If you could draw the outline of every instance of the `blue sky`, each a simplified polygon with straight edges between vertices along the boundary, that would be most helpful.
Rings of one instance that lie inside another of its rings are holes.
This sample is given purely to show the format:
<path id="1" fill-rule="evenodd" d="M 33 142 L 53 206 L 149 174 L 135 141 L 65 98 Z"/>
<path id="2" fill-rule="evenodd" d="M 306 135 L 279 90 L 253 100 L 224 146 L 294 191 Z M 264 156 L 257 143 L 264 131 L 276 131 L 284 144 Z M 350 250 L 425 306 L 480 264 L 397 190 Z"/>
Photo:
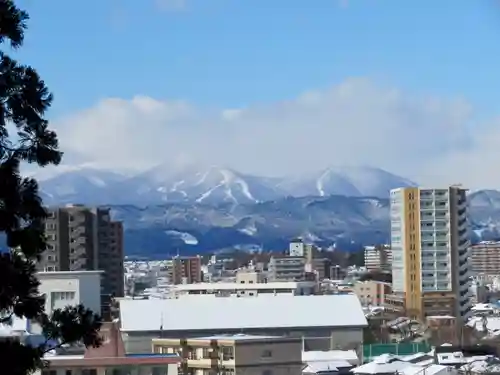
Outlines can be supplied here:
<path id="1" fill-rule="evenodd" d="M 492 0 L 313 0 L 129 0 L 45 1 L 25 0 L 19 2 L 32 14 L 25 46 L 18 54 L 20 59 L 35 66 L 54 92 L 56 100 L 51 115 L 55 119 L 95 107 L 101 101 L 114 97 L 126 100 L 141 95 L 161 101 L 182 100 L 199 109 L 252 108 L 295 98 L 311 90 L 323 92 L 353 77 L 361 77 L 381 87 L 393 87 L 415 97 L 436 97 L 446 101 L 462 97 L 475 111 L 460 125 L 469 130 L 477 123 L 496 116 L 500 94 L 500 77 L 498 65 L 500 58 L 500 4 Z M 386 167 L 401 171 L 401 166 L 380 162 Z"/>
<path id="2" fill-rule="evenodd" d="M 161 9 L 157 2 L 149 0 L 133 0 L 43 1 L 26 0 L 20 3 L 26 6 L 32 17 L 25 48 L 22 53 L 23 60 L 36 66 L 56 93 L 58 111 L 88 106 L 100 98 L 110 96 L 129 97 L 140 93 L 162 98 L 182 98 L 206 105 L 241 106 L 251 103 L 292 97 L 307 89 L 325 87 L 351 76 L 369 76 L 415 90 L 434 94 L 463 95 L 489 110 L 500 96 L 500 76 L 497 72 L 500 56 L 500 6 L 489 0 L 427 0 L 411 1 L 389 0 L 352 0 L 348 2 L 333 0 L 306 1 L 302 0 L 187 0 L 184 10 Z"/>

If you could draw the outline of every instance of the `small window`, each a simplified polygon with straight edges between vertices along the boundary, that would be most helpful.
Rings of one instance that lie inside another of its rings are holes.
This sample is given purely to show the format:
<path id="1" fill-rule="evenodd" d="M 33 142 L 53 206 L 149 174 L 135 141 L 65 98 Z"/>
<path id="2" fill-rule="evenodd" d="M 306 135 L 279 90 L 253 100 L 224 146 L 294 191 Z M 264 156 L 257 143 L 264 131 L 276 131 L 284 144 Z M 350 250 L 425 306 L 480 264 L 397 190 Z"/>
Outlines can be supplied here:
<path id="1" fill-rule="evenodd" d="M 262 353 L 262 357 L 265 358 L 273 357 L 272 356 L 272 351 L 270 350 L 264 350 Z"/>

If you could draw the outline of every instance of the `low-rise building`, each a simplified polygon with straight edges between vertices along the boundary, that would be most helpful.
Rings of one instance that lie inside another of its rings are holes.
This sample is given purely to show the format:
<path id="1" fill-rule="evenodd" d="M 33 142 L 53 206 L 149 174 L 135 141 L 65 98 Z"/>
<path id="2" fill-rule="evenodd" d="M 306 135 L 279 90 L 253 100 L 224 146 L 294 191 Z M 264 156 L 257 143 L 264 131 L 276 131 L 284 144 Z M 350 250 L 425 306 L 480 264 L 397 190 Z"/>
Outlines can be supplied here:
<path id="1" fill-rule="evenodd" d="M 305 271 L 306 258 L 299 256 L 273 256 L 270 260 L 268 266 L 268 279 L 271 281 L 297 281 L 305 279 Z"/>
<path id="2" fill-rule="evenodd" d="M 322 295 L 300 296 L 281 295 L 275 296 L 260 296 L 256 298 L 216 298 L 204 296 L 187 296 L 176 299 L 152 300 L 119 300 L 121 329 L 128 352 L 150 351 L 151 339 L 156 337 L 171 338 L 190 338 L 214 335 L 243 333 L 253 335 L 289 336 L 302 338 L 305 350 L 354 349 L 359 350 L 363 341 L 363 330 L 368 324 L 357 295 Z"/>
<path id="3" fill-rule="evenodd" d="M 35 373 L 35 375 L 105 375 L 109 374 L 118 375 L 178 375 L 178 367 L 181 362 L 181 357 L 177 354 L 160 354 L 156 353 L 126 354 L 124 348 L 117 324 L 113 322 L 104 325 L 101 329 L 101 334 L 103 337 L 103 344 L 98 348 L 73 347 L 63 348 L 59 348 L 47 354 L 44 358 L 46 365 L 44 369 Z"/>
<path id="4" fill-rule="evenodd" d="M 391 294 L 392 292 L 390 283 L 388 283 L 372 280 L 368 280 L 364 281 L 358 281 L 354 282 L 351 288 L 352 292 L 357 295 L 360 301 L 363 306 L 384 306 L 385 302 L 385 296 Z"/>
<path id="5" fill-rule="evenodd" d="M 172 290 L 174 294 L 178 297 L 185 295 L 210 295 L 220 297 L 228 297 L 232 296 L 241 297 L 254 297 L 265 294 L 270 295 L 313 295 L 317 289 L 317 283 L 313 281 L 293 282 L 285 282 L 252 283 L 240 282 L 199 283 L 193 284 L 176 285 Z"/>
<path id="6" fill-rule="evenodd" d="M 50 272 L 38 272 L 37 277 L 40 282 L 39 292 L 45 295 L 45 312 L 50 315 L 55 309 L 82 304 L 96 313 L 100 313 L 102 304 L 101 295 L 101 278 L 104 271 L 54 271 Z"/>
<path id="7" fill-rule="evenodd" d="M 153 353 L 179 354 L 182 359 L 180 369 L 182 374 L 214 373 L 225 374 L 239 374 L 258 375 L 265 374 L 300 375 L 302 371 L 302 343 L 300 338 L 267 336 L 256 336 L 240 334 L 234 335 L 223 335 L 186 339 L 152 339 Z"/>

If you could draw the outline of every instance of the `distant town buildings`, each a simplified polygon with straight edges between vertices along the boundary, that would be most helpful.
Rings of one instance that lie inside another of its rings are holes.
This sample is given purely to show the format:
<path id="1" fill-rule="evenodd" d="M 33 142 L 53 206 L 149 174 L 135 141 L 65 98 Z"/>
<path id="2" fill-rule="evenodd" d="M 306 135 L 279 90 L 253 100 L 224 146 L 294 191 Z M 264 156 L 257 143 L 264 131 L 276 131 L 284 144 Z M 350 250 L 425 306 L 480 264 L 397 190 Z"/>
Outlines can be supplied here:
<path id="1" fill-rule="evenodd" d="M 469 242 L 467 201 L 466 190 L 460 187 L 453 186 L 445 189 L 404 188 L 392 190 L 390 196 L 392 265 L 393 283 L 392 287 L 394 294 L 387 298 L 389 307 L 403 311 L 408 315 L 422 318 L 432 315 L 450 315 L 464 321 L 468 318 L 470 307 L 468 246 Z"/>

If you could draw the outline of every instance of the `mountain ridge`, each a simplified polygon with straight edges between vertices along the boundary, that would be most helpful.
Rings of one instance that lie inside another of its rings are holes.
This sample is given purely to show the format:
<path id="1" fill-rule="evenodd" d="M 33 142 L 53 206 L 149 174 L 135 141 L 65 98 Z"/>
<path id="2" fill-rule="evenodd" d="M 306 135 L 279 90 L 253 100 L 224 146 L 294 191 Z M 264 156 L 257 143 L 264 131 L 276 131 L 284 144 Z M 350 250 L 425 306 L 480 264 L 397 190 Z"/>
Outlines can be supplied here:
<path id="1" fill-rule="evenodd" d="M 388 191 L 392 188 L 417 185 L 411 181 L 377 168 L 363 167 L 341 167 L 292 178 L 271 178 L 248 175 L 220 167 L 203 168 L 192 166 L 175 170 L 163 166 L 132 176 L 122 176 L 116 173 L 89 169 L 65 171 L 57 176 L 41 180 L 41 189 L 45 204 L 60 205 L 70 203 L 110 206 L 114 218 L 124 222 L 126 253 L 138 255 L 215 252 L 222 249 L 283 250 L 291 239 L 299 237 L 325 247 L 357 249 L 361 246 L 390 242 L 390 232 Z M 470 194 L 471 241 L 500 239 L 500 191 L 481 190 Z"/>
<path id="2" fill-rule="evenodd" d="M 96 205 L 101 204 L 128 204 L 145 205 L 163 202 L 192 202 L 214 204 L 224 202 L 234 204 L 255 203 L 277 199 L 289 196 L 297 197 L 314 195 L 323 196 L 333 195 L 386 197 L 392 187 L 417 186 L 414 182 L 378 168 L 362 166 L 344 167 L 331 167 L 315 172 L 299 176 L 265 177 L 242 173 L 233 169 L 217 166 L 188 165 L 181 168 L 171 168 L 167 165 L 163 164 L 131 176 L 124 176 L 114 172 L 90 168 L 74 169 L 49 177 L 45 176 L 39 180 L 45 202 L 52 204 L 77 203 Z"/>

